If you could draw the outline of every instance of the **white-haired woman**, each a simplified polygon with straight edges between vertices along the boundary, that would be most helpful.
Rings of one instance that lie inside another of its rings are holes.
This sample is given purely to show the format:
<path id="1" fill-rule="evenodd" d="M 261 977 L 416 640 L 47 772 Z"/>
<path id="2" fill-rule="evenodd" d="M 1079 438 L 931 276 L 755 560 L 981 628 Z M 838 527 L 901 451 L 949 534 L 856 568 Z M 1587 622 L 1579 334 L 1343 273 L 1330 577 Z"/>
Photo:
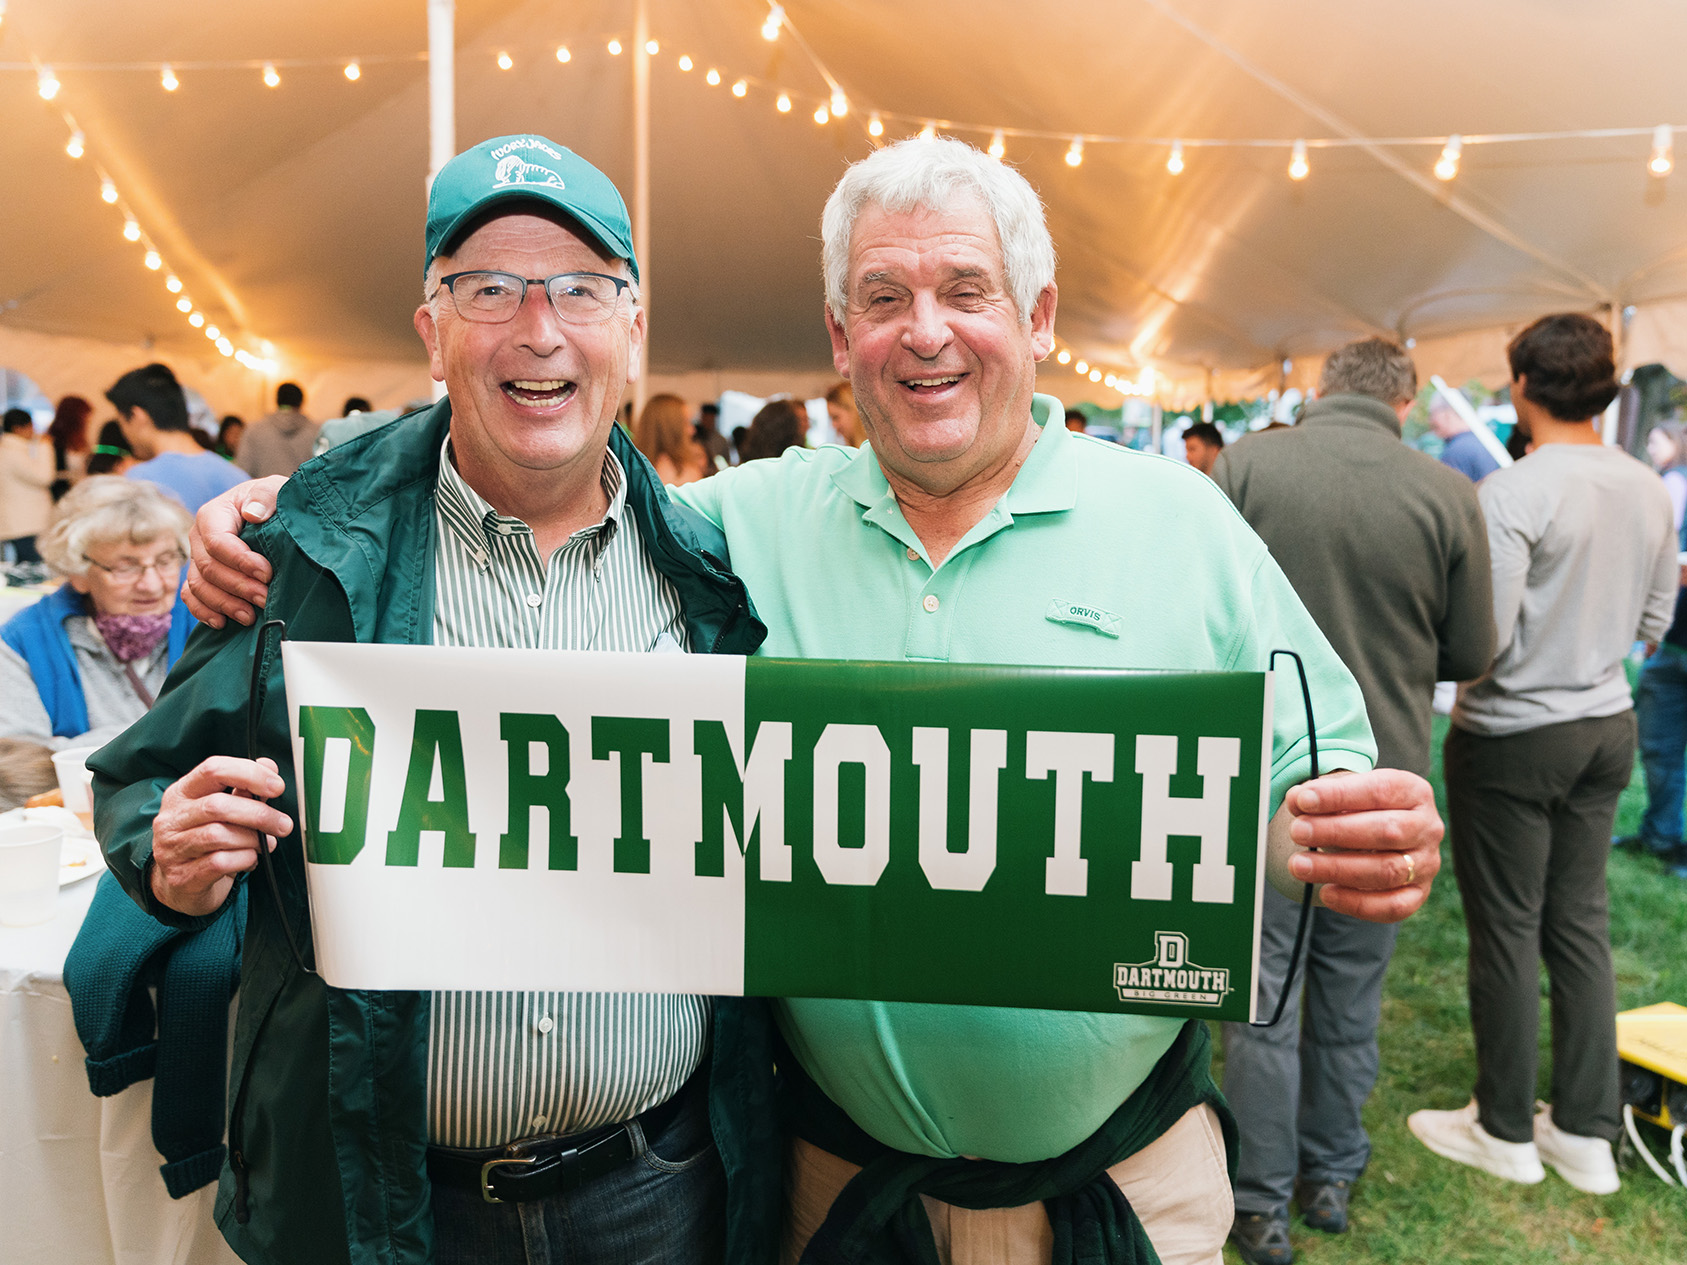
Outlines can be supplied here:
<path id="1" fill-rule="evenodd" d="M 58 590 L 0 625 L 0 735 L 33 739 L 54 748 L 104 742 L 146 712 L 183 647 L 193 622 L 177 598 L 180 570 L 186 559 L 188 514 L 152 484 L 110 476 L 94 476 L 77 485 L 56 505 L 50 525 L 37 543 L 45 561 L 67 580 Z"/>

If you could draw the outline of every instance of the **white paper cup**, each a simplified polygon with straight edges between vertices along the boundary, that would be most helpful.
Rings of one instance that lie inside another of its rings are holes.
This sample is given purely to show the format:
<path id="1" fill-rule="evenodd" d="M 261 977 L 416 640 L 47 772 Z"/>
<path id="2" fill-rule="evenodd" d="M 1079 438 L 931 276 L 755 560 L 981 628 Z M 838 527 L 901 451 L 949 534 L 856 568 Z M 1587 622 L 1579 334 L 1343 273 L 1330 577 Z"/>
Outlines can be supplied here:
<path id="1" fill-rule="evenodd" d="M 11 926 L 28 926 L 50 921 L 56 913 L 63 828 L 55 825 L 25 824 L 0 828 L 0 924 Z"/>
<path id="2" fill-rule="evenodd" d="M 100 748 L 93 746 L 64 749 L 53 754 L 52 758 L 64 807 L 79 816 L 85 829 L 92 830 L 92 803 L 91 792 L 92 772 L 86 768 L 85 759 Z"/>

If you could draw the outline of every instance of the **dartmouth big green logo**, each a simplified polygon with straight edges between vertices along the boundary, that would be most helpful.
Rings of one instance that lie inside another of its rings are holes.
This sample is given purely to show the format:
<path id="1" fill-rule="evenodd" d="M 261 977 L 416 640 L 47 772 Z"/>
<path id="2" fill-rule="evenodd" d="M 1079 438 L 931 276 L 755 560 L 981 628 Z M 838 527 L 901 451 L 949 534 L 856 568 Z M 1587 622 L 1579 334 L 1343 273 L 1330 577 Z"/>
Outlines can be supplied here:
<path id="1" fill-rule="evenodd" d="M 1270 675 L 1133 673 L 1096 670 L 286 643 L 284 656 L 318 965 L 329 983 L 356 988 L 550 988 L 863 998 L 1246 1018 L 1251 1014 L 1269 754 Z"/>

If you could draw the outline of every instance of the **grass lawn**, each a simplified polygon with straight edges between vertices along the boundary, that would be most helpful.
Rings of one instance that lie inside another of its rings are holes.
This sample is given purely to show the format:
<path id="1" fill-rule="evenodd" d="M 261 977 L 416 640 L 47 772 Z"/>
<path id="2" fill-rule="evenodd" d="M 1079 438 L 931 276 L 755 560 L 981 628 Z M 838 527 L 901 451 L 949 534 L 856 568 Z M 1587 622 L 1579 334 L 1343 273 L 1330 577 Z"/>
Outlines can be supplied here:
<path id="1" fill-rule="evenodd" d="M 1369 1168 L 1354 1190 L 1349 1234 L 1329 1237 L 1293 1221 L 1292 1235 L 1298 1260 L 1325 1265 L 1371 1262 L 1542 1265 L 1549 1262 L 1615 1262 L 1651 1265 L 1687 1265 L 1687 1192 L 1663 1185 L 1630 1150 L 1621 1161 L 1623 1189 L 1610 1197 L 1578 1193 L 1549 1169 L 1545 1182 L 1533 1187 L 1512 1183 L 1435 1156 L 1408 1133 L 1404 1118 L 1418 1108 L 1456 1108 L 1468 1102 L 1475 1068 L 1465 994 L 1466 941 L 1459 896 L 1445 842 L 1443 868 L 1427 907 L 1403 926 L 1385 987 L 1381 1031 L 1381 1075 L 1364 1115 L 1374 1148 Z M 1619 1010 L 1666 1000 L 1687 1004 L 1687 883 L 1667 877 L 1657 863 L 1614 852 L 1608 869 Z M 1617 834 L 1633 833 L 1645 804 L 1639 765 L 1619 807 Z M 1543 973 L 1539 1097 L 1547 1098 L 1548 1024 Z M 1434 741 L 1435 787 L 1444 817 L 1446 809 L 1439 776 L 1440 748 L 1448 722 L 1438 716 Z M 1667 1165 L 1667 1135 L 1641 1127 L 1651 1149 Z M 1226 1262 L 1240 1260 L 1227 1246 Z"/>

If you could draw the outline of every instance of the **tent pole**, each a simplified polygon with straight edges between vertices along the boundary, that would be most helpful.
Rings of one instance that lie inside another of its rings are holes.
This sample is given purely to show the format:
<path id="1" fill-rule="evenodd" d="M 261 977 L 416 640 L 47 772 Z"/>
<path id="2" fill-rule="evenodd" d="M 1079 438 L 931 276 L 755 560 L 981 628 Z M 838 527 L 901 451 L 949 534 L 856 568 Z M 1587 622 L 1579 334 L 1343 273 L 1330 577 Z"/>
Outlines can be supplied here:
<path id="1" fill-rule="evenodd" d="M 642 413 L 646 397 L 650 359 L 651 260 L 649 253 L 650 168 L 650 57 L 647 47 L 649 37 L 648 0 L 634 0 L 633 96 L 634 138 L 634 186 L 633 227 L 634 247 L 640 270 L 640 296 L 647 322 L 642 371 L 633 386 L 634 419 Z"/>
<path id="2" fill-rule="evenodd" d="M 429 126 L 430 142 L 427 187 L 430 192 L 434 178 L 456 152 L 454 92 L 454 0 L 428 0 L 427 10 L 428 22 Z M 442 399 L 447 391 L 443 382 L 433 382 L 432 393 L 435 401 Z"/>

